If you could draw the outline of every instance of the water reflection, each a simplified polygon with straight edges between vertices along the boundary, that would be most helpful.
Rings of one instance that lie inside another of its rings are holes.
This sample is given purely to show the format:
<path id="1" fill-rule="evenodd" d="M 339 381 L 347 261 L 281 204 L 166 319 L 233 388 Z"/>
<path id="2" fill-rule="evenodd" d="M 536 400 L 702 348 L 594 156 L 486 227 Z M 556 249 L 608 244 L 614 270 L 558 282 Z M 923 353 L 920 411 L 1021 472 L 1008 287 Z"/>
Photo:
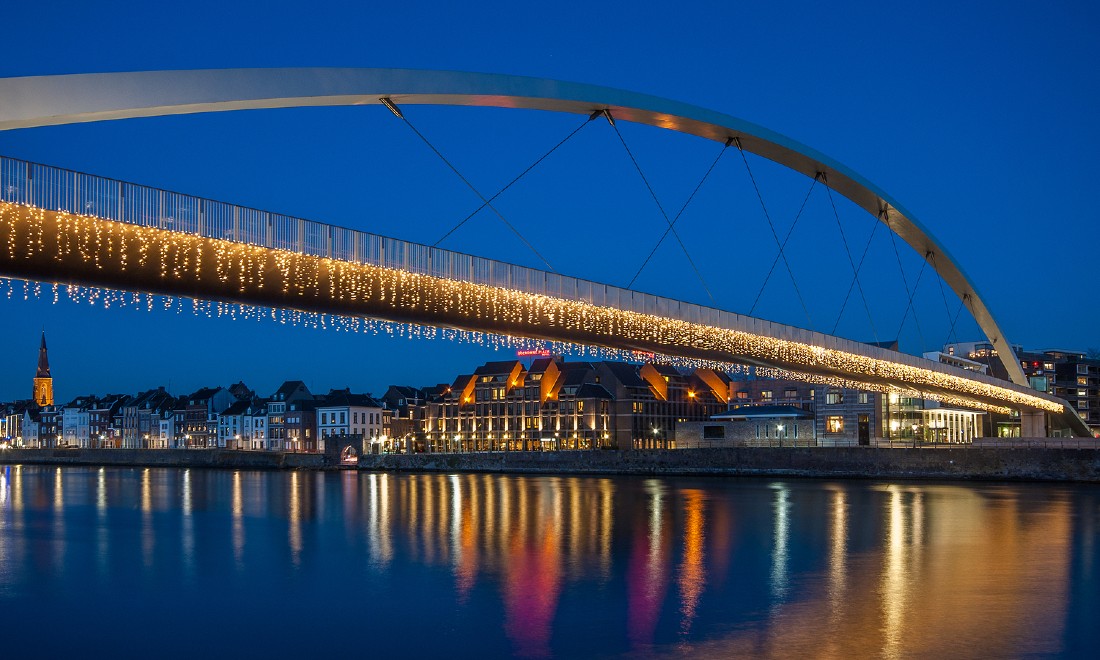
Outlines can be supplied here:
<path id="1" fill-rule="evenodd" d="M 0 600 L 35 597 L 37 586 L 62 579 L 78 590 L 88 568 L 107 583 L 126 584 L 137 567 L 158 589 L 186 593 L 191 580 L 222 590 L 229 575 L 241 586 L 235 607 L 263 609 L 271 603 L 246 600 L 251 591 L 298 574 L 302 601 L 295 612 L 322 612 L 336 593 L 346 596 L 349 610 L 374 602 L 362 625 L 380 635 L 403 633 L 432 653 L 431 641 L 416 632 L 429 617 L 469 619 L 441 637 L 474 649 L 530 656 L 676 652 L 706 655 L 812 655 L 816 657 L 1045 654 L 1061 652 L 1077 632 L 1066 627 L 1071 592 L 1097 593 L 1097 535 L 1100 507 L 1095 489 L 1019 486 L 884 485 L 844 483 L 329 473 L 3 467 L 0 471 Z"/>

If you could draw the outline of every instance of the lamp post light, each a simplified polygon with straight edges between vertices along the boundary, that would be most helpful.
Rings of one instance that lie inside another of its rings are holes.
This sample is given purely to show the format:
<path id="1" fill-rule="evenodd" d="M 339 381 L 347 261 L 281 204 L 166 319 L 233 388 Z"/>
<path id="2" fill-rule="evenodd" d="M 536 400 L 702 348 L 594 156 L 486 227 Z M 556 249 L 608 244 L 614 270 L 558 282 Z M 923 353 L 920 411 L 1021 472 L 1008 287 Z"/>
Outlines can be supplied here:
<path id="1" fill-rule="evenodd" d="M 234 437 L 236 446 L 235 445 L 235 449 L 240 450 L 241 446 L 240 442 L 241 438 L 240 434 L 236 434 Z"/>

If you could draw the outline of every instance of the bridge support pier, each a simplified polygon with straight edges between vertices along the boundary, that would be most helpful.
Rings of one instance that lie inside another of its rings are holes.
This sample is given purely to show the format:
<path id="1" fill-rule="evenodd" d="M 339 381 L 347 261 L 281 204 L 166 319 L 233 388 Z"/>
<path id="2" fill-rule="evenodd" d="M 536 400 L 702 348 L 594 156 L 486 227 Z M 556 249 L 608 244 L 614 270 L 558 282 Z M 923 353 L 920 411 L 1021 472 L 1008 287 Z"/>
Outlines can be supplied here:
<path id="1" fill-rule="evenodd" d="M 1046 419 L 1046 415 L 1043 411 L 1031 410 L 1021 410 L 1020 414 L 1021 426 L 1021 437 L 1026 438 L 1037 438 L 1048 437 Z"/>

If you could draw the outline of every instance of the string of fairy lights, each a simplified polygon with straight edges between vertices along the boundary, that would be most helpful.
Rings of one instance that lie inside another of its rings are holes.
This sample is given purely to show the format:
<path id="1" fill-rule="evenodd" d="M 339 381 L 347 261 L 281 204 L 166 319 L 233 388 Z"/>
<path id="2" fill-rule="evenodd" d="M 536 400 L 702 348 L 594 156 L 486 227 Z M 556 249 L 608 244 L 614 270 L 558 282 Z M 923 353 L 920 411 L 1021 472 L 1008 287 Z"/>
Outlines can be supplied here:
<path id="1" fill-rule="evenodd" d="M 745 357 L 746 361 L 793 365 L 790 369 L 774 368 L 777 377 L 907 395 L 911 393 L 882 382 L 907 383 L 923 398 L 1001 412 L 1011 405 L 1061 413 L 1063 405 L 1025 392 L 945 372 L 759 334 L 593 304 L 587 302 L 412 272 L 402 269 L 334 259 L 255 245 L 0 201 L 0 229 L 10 265 L 27 260 L 57 264 L 83 272 L 71 273 L 71 279 L 96 279 L 97 273 L 126 276 L 137 286 L 188 292 L 187 296 L 138 293 L 105 287 L 50 284 L 53 299 L 120 307 L 159 308 L 234 320 L 261 320 L 346 332 L 383 334 L 414 339 L 446 339 L 501 348 L 533 349 L 613 360 L 638 360 L 638 352 L 599 345 L 603 341 L 657 349 L 650 359 L 686 367 L 700 367 L 736 373 L 747 368 L 729 361 L 672 355 L 679 352 Z M 41 296 L 43 284 L 25 279 L 0 282 L 0 295 Z M 210 300 L 205 297 L 278 301 L 272 306 Z M 592 342 L 542 339 L 526 336 L 535 333 L 552 337 L 585 338 Z M 299 310 L 311 308 L 347 310 L 346 314 Z M 817 375 L 817 371 L 844 374 L 848 377 Z M 984 403 L 975 399 L 995 400 L 1006 405 Z M 431 320 L 439 325 L 408 321 Z"/>

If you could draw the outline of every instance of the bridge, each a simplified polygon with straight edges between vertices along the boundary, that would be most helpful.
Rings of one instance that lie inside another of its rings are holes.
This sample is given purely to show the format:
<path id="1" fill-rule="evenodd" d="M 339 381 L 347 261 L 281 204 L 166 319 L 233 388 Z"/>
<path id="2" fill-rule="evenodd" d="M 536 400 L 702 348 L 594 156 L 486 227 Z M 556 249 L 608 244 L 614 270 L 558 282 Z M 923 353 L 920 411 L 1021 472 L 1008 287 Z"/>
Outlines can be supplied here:
<path id="1" fill-rule="evenodd" d="M 377 319 L 400 331 L 430 336 L 457 334 L 509 345 L 549 342 L 586 347 L 614 358 L 648 354 L 676 363 L 736 371 L 750 364 L 767 375 L 924 397 L 955 405 L 1002 412 L 1021 410 L 1026 429 L 1042 429 L 1042 415 L 1049 415 L 1054 427 L 1089 436 L 1087 426 L 1063 400 L 1029 388 L 1011 346 L 962 269 L 911 214 L 859 175 L 809 148 L 766 129 L 723 114 L 659 98 L 593 86 L 509 76 L 430 71 L 370 69 L 250 69 L 69 75 L 0 79 L 0 130 L 189 113 L 306 106 L 383 104 L 402 119 L 401 106 L 416 104 L 468 105 L 549 110 L 652 125 L 709 139 L 772 160 L 819 182 L 865 209 L 916 251 L 954 291 L 994 346 L 1011 382 L 868 344 L 736 313 L 383 236 L 7 158 L 0 159 L 0 276 L 39 282 L 205 300 L 234 306 L 231 313 L 253 316 L 291 310 L 319 315 L 320 323 L 356 329 Z"/>

